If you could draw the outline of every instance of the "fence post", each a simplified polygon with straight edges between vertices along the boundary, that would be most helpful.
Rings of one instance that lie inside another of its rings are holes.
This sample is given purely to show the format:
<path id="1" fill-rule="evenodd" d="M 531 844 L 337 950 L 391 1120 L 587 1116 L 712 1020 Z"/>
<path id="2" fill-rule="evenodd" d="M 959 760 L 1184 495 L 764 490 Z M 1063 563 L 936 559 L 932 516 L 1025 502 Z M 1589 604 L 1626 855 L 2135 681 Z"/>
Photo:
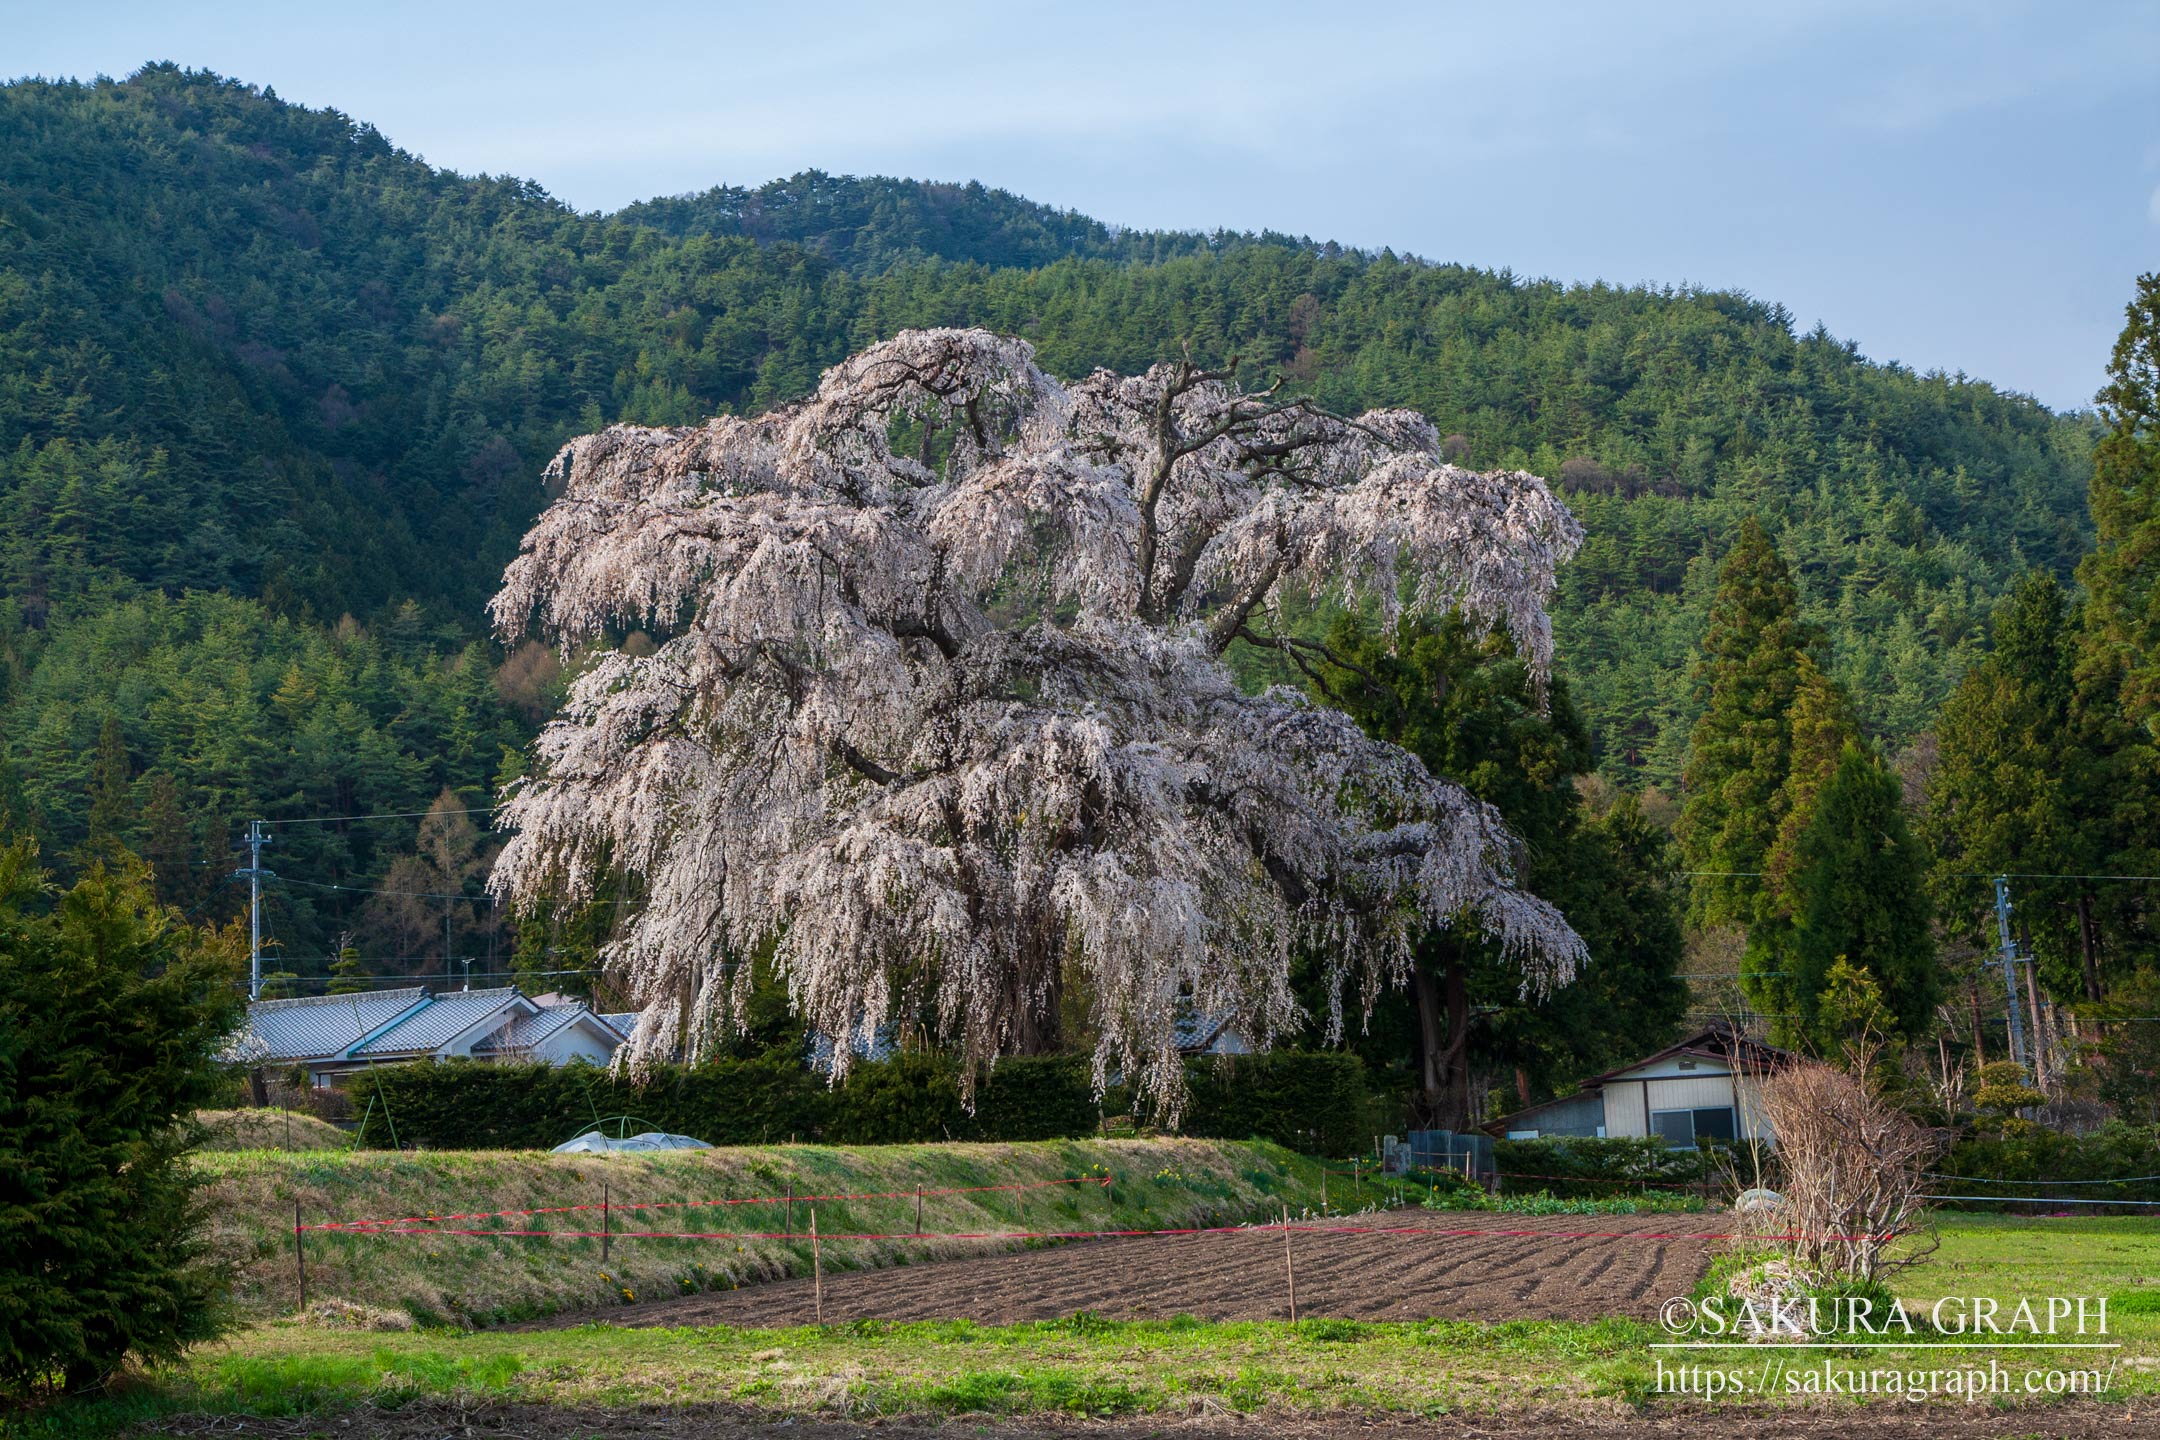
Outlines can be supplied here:
<path id="1" fill-rule="evenodd" d="M 918 1186 L 915 1222 L 915 1234 L 917 1238 L 921 1238 L 923 1233 L 923 1214 L 924 1188 L 920 1183 Z"/>
<path id="2" fill-rule="evenodd" d="M 603 1176 L 602 1229 L 601 1235 L 602 1245 L 602 1259 L 604 1265 L 608 1263 L 611 1251 L 611 1201 L 608 1177 Z"/>
<path id="3" fill-rule="evenodd" d="M 1295 1291 L 1294 1266 L 1292 1255 L 1292 1243 L 1288 1211 L 1286 1203 L 1282 1210 L 1282 1221 L 1290 1322 L 1294 1328 L 1298 1323 Z"/>
<path id="4" fill-rule="evenodd" d="M 817 1321 L 821 1326 L 824 1322 L 822 1303 L 822 1275 L 817 1214 L 814 1204 L 810 1209 L 809 1222 L 813 1253 L 814 1301 Z"/>
<path id="5" fill-rule="evenodd" d="M 299 1313 L 304 1316 L 307 1308 L 303 1231 L 301 1225 L 300 1201 L 296 1195 L 292 1212 L 294 1216 L 293 1226 Z"/>

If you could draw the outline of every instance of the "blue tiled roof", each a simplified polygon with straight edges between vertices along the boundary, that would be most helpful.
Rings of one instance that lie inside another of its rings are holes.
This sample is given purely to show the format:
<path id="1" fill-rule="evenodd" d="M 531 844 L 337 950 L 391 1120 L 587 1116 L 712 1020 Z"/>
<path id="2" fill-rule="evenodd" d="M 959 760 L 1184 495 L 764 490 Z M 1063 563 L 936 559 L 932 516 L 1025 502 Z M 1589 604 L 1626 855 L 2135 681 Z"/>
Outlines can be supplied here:
<path id="1" fill-rule="evenodd" d="M 535 1014 L 515 1016 L 508 1025 L 474 1046 L 475 1053 L 500 1053 L 531 1049 L 556 1033 L 576 1023 L 579 1017 L 591 1014 L 583 1005 L 545 1006 Z"/>
<path id="2" fill-rule="evenodd" d="M 493 989 L 451 992 L 434 997 L 430 1003 L 388 1027 L 351 1051 L 354 1056 L 376 1057 L 430 1052 L 457 1038 L 489 1018 L 519 1004 L 528 1004 L 514 986 Z"/>
<path id="3" fill-rule="evenodd" d="M 859 1035 L 853 1037 L 851 1048 L 857 1059 L 873 1063 L 889 1060 L 897 1049 L 891 1026 L 880 1026 L 867 1041 Z M 834 1058 L 833 1039 L 822 1032 L 813 1030 L 808 1033 L 806 1062 L 813 1070 L 830 1071 Z"/>
<path id="4" fill-rule="evenodd" d="M 247 1028 L 265 1049 L 262 1058 L 275 1061 L 322 1059 L 338 1056 L 364 1037 L 431 1003 L 423 986 L 361 993 L 254 1002 L 249 1006 Z"/>

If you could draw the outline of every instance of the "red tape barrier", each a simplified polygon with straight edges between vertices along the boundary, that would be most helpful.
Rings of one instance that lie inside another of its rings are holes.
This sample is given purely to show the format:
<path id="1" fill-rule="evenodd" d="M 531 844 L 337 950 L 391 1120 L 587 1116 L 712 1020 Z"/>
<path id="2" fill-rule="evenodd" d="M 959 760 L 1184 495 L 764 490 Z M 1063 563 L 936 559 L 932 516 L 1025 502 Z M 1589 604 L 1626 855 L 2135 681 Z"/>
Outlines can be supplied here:
<path id="1" fill-rule="evenodd" d="M 1107 1175 L 1007 1184 L 880 1192 L 781 1195 L 741 1198 L 658 1202 L 609 1202 L 605 1208 L 614 1211 L 677 1208 L 764 1205 L 854 1200 L 926 1198 L 951 1195 L 1018 1191 L 1062 1185 L 1097 1185 L 1107 1189 L 1112 1181 Z M 308 1230 L 377 1233 L 408 1233 L 384 1227 L 404 1227 L 445 1220 L 478 1220 L 602 1210 L 600 1201 L 566 1206 L 415 1216 L 399 1218 L 325 1222 L 299 1227 Z M 443 1230 L 428 1233 L 514 1234 L 581 1233 L 577 1232 L 459 1231 Z"/>
<path id="2" fill-rule="evenodd" d="M 826 1242 L 845 1240 L 914 1240 L 1019 1241 L 1196 1236 L 1241 1233 L 1270 1236 L 1287 1230 L 1293 1234 L 1455 1238 L 1478 1237 L 1561 1240 L 1623 1240 L 1678 1241 L 1833 1239 L 1886 1241 L 1897 1237 L 1848 1235 L 1808 1237 L 1798 1235 L 1620 1231 L 1565 1231 L 1537 1229 L 1386 1227 L 1264 1223 L 1225 1226 L 1102 1230 L 962 1232 L 823 1232 L 816 1238 Z M 810 1241 L 811 1235 L 801 1232 L 690 1232 L 527 1230 L 420 1227 L 349 1229 L 342 1233 L 374 1235 L 447 1235 L 512 1238 L 595 1239 L 610 1239 Z"/>

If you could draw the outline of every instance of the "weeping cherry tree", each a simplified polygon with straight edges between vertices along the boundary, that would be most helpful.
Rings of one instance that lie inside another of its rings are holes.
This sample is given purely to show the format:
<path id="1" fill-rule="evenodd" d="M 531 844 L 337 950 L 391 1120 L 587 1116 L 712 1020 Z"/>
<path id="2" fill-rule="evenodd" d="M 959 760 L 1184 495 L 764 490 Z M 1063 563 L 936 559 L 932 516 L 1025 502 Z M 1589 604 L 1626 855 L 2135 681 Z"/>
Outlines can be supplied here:
<path id="1" fill-rule="evenodd" d="M 1399 409 L 1346 418 L 1187 360 L 1063 385 L 1036 366 L 1029 344 L 979 330 L 907 331 L 832 368 L 803 404 L 678 430 L 616 426 L 565 445 L 549 471 L 561 494 L 533 526 L 491 607 L 501 636 L 597 650 L 500 813 L 509 838 L 491 882 L 506 901 L 573 906 L 624 874 L 640 896 L 605 957 L 642 1009 L 628 1063 L 707 1055 L 742 1023 L 754 955 L 768 955 L 805 1023 L 846 1043 L 917 1016 L 976 1068 L 1051 1045 L 1068 975 L 1088 1007 L 1098 1085 L 1116 1068 L 1173 1113 L 1184 1095 L 1174 1025 L 1185 1008 L 1225 1013 L 1261 1045 L 1306 1023 L 1289 985 L 1293 951 L 1312 946 L 1330 968 L 1328 1035 L 1408 973 L 1412 942 L 1433 926 L 1468 926 L 1494 940 L 1538 993 L 1573 976 L 1583 946 L 1556 910 L 1517 887 L 1511 838 L 1496 813 L 1343 716 L 1285 689 L 1243 694 L 1222 659 L 1234 640 L 1277 648 L 1304 665 L 1325 657 L 1281 627 L 1285 599 L 1329 595 L 1395 624 L 1405 613 L 1454 611 L 1507 632 L 1540 677 L 1552 658 L 1546 601 L 1580 528 L 1540 480 L 1525 473 L 1474 473 L 1442 462 L 1431 423 Z M 644 654 L 605 645 L 634 627 L 663 638 Z M 842 1079 L 855 1045 L 835 1043 L 831 1064 Z"/>

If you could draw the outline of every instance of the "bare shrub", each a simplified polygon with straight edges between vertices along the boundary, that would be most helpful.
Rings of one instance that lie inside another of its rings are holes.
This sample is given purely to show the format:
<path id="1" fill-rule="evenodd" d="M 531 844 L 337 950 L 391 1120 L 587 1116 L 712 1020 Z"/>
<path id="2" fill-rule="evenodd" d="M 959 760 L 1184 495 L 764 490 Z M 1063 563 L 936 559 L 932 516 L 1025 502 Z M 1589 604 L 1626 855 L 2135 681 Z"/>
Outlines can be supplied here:
<path id="1" fill-rule="evenodd" d="M 1899 1242 L 1924 1231 L 1926 1168 L 1942 1146 L 1940 1136 L 1918 1124 L 1851 1074 L 1822 1064 L 1805 1063 L 1769 1075 L 1760 1088 L 1760 1107 L 1775 1136 L 1783 1183 L 1783 1206 L 1764 1222 L 1777 1233 L 1772 1237 L 1810 1282 L 1872 1284 L 1887 1273 L 1920 1260 L 1933 1246 L 1899 1248 Z"/>

